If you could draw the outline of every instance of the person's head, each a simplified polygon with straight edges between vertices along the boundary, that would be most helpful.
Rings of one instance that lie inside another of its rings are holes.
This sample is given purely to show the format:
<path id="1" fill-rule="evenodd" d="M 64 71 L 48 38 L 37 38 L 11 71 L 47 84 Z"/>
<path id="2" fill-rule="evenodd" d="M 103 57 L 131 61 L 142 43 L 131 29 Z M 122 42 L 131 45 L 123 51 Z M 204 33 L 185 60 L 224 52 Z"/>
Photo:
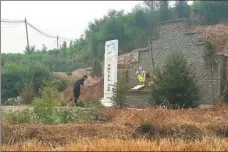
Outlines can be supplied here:
<path id="1" fill-rule="evenodd" d="M 85 80 L 88 78 L 87 75 L 84 75 L 82 78 Z"/>

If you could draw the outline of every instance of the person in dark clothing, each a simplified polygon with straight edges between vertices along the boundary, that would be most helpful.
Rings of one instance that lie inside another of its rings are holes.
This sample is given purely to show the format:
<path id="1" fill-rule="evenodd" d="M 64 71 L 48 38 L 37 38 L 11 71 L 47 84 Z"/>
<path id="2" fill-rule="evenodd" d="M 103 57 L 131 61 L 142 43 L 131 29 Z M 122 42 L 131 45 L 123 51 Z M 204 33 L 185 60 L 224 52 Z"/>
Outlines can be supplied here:
<path id="1" fill-rule="evenodd" d="M 84 81 L 88 78 L 87 75 L 84 75 L 83 77 L 75 82 L 73 91 L 74 93 L 74 101 L 76 106 L 79 104 L 77 103 L 80 95 L 80 89 L 81 85 L 84 85 Z"/>

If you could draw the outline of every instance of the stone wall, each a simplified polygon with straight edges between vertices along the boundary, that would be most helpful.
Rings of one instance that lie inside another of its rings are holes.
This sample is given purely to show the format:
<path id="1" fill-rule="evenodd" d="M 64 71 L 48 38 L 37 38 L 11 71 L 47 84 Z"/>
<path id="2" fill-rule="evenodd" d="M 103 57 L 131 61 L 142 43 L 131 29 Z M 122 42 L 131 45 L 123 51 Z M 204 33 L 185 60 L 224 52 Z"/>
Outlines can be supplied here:
<path id="1" fill-rule="evenodd" d="M 127 100 L 128 102 L 127 107 L 132 108 L 146 108 L 151 106 L 150 102 L 151 94 L 152 93 L 140 91 L 129 91 L 127 95 Z"/>
<path id="2" fill-rule="evenodd" d="M 200 36 L 196 33 L 186 33 L 187 29 L 186 29 L 186 24 L 185 20 L 177 20 L 175 21 L 162 23 L 158 24 L 158 33 L 157 37 L 153 39 L 152 44 L 152 51 L 153 49 L 155 67 L 159 67 L 163 65 L 169 55 L 176 51 L 181 50 L 187 58 L 189 62 L 196 71 L 196 75 L 198 80 L 198 84 L 200 88 L 201 103 L 213 104 L 213 98 L 211 78 L 210 71 L 210 67 L 206 66 L 204 61 L 203 56 L 204 43 L 199 43 L 198 37 Z M 214 93 L 216 100 L 219 100 L 220 96 L 220 68 L 215 67 L 213 71 Z"/>
<path id="3" fill-rule="evenodd" d="M 221 94 L 219 95 L 222 95 L 223 90 L 225 87 L 226 83 L 228 83 L 228 56 L 224 55 L 218 55 L 219 61 L 220 65 L 219 63 L 220 69 L 221 81 L 220 92 Z"/>
<path id="4" fill-rule="evenodd" d="M 152 63 L 151 56 L 148 50 L 148 48 L 144 48 L 143 50 L 139 51 L 138 55 L 139 61 L 137 62 L 131 63 L 128 76 L 129 79 L 128 80 L 129 87 L 133 87 L 139 84 L 137 76 L 136 71 L 138 71 L 141 66 L 145 72 L 148 72 L 152 70 Z"/>
<path id="5" fill-rule="evenodd" d="M 226 62 L 225 67 L 226 75 L 226 79 L 228 82 L 228 56 L 226 56 L 226 60 L 225 64 Z"/>
<path id="6" fill-rule="evenodd" d="M 187 34 L 186 23 L 184 19 L 174 20 L 175 21 L 165 22 L 159 23 L 157 27 L 157 35 L 153 38 L 152 43 L 152 47 L 154 59 L 155 68 L 160 67 L 164 64 L 168 56 L 172 54 L 173 52 L 181 50 L 187 58 L 189 62 L 196 71 L 196 75 L 200 89 L 200 103 L 209 104 L 213 104 L 212 80 L 209 66 L 206 66 L 203 57 L 204 43 L 199 42 L 199 34 L 192 32 Z M 140 66 L 144 68 L 147 73 L 153 70 L 151 57 L 152 57 L 148 47 L 146 50 L 139 52 L 139 61 L 130 65 L 129 76 L 129 85 L 132 87 L 138 84 L 137 79 L 136 71 Z M 216 101 L 220 99 L 221 79 L 221 71 L 224 67 L 224 63 L 221 60 L 221 56 L 216 57 L 217 64 L 213 70 L 213 77 L 214 93 Z"/>

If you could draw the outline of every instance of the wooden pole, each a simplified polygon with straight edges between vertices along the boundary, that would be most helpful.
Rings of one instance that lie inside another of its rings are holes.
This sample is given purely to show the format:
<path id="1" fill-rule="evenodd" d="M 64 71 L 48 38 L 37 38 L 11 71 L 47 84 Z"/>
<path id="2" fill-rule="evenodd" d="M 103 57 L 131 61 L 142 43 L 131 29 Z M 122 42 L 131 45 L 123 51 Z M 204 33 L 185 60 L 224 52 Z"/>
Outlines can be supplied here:
<path id="1" fill-rule="evenodd" d="M 25 17 L 25 24 L 26 32 L 27 46 L 28 52 L 30 50 L 29 43 L 28 31 L 27 26 L 27 21 Z"/>
<path id="2" fill-rule="evenodd" d="M 152 36 L 151 25 L 149 28 L 149 35 L 150 33 L 149 39 L 150 47 L 149 48 L 150 50 L 149 51 L 151 52 L 151 56 L 153 69 L 154 69 L 154 60 L 153 56 L 152 43 Z"/>
<path id="3" fill-rule="evenodd" d="M 57 50 L 59 50 L 59 36 L 57 36 Z"/>

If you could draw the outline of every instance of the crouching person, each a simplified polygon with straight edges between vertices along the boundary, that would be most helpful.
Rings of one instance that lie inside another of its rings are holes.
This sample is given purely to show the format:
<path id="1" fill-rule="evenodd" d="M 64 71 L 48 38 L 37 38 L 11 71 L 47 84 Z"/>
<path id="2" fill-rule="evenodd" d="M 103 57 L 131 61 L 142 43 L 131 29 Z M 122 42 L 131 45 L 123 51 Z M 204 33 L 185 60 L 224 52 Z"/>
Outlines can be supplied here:
<path id="1" fill-rule="evenodd" d="M 84 85 L 84 81 L 88 78 L 87 75 L 84 75 L 83 77 L 75 82 L 73 91 L 74 93 L 74 101 L 76 106 L 78 106 L 78 100 L 81 93 L 80 94 L 80 89 L 81 85 Z"/>

